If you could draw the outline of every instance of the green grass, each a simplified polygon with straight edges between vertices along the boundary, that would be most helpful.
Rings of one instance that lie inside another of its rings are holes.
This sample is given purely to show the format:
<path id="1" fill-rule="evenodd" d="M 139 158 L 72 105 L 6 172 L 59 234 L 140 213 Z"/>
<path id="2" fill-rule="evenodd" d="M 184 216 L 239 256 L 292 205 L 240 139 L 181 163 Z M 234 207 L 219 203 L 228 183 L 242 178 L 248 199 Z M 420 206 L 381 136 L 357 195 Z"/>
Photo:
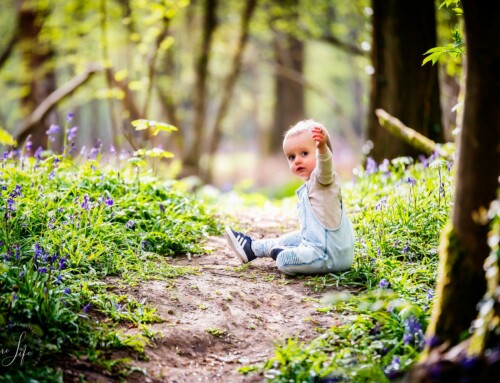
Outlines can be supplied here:
<path id="1" fill-rule="evenodd" d="M 107 369 L 117 369 L 119 364 L 106 362 L 106 353 L 111 349 L 124 348 L 140 354 L 153 334 L 147 325 L 160 321 L 155 308 L 128 295 L 119 293 L 116 288 L 134 284 L 149 279 L 163 280 L 194 272 L 193 268 L 171 266 L 167 259 L 188 253 L 201 253 L 206 236 L 219 232 L 214 214 L 204 203 L 190 195 L 179 182 L 163 182 L 135 166 L 137 159 L 110 163 L 103 158 L 81 161 L 47 152 L 43 158 L 30 157 L 12 151 L 0 164 L 0 190 L 2 197 L 0 231 L 0 326 L 27 324 L 39 334 L 43 365 L 34 366 L 27 361 L 21 368 L 19 358 L 0 374 L 0 381 L 22 381 L 29 376 L 44 381 L 56 381 L 62 377 L 56 370 L 46 367 L 58 358 L 71 354 L 85 358 Z M 6 331 L 1 331 L 0 343 L 5 350 L 18 337 Z M 125 336 L 120 327 L 134 325 L 141 331 L 135 336 Z"/>
<path id="2" fill-rule="evenodd" d="M 376 165 L 369 162 L 366 169 L 358 169 L 356 181 L 343 185 L 343 196 L 356 233 L 355 260 L 352 268 L 348 271 L 307 278 L 305 283 L 318 292 L 326 292 L 320 312 L 338 312 L 346 318 L 342 325 L 330 329 L 307 344 L 292 338 L 276 348 L 275 356 L 260 366 L 242 368 L 242 373 L 256 370 L 262 372 L 268 382 L 278 383 L 291 381 L 316 382 L 322 377 L 341 382 L 385 382 L 404 373 L 415 361 L 424 344 L 424 336 L 433 302 L 437 271 L 439 234 L 449 216 L 452 198 L 453 171 L 448 163 L 440 159 L 415 163 L 406 157 Z"/>

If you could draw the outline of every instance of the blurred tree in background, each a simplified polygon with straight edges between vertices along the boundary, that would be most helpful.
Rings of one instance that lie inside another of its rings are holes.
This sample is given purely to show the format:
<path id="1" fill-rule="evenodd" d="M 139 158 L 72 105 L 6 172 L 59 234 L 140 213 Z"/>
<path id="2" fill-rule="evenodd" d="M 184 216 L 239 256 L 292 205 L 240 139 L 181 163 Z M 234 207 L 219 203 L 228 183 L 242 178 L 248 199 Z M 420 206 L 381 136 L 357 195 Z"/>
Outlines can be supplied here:
<path id="1" fill-rule="evenodd" d="M 410 126 L 438 141 L 443 141 L 436 68 L 420 67 L 423 52 L 436 45 L 436 28 L 433 1 L 409 2 L 381 13 L 377 1 L 359 0 L 348 2 L 320 0 L 195 0 L 160 0 L 152 1 L 128 0 L 12 0 L 3 5 L 0 17 L 0 90 L 4 95 L 0 108 L 0 126 L 11 132 L 21 143 L 30 134 L 34 149 L 46 144 L 45 132 L 51 125 L 63 121 L 68 112 L 75 112 L 79 145 L 92 146 L 99 137 L 105 148 L 135 149 L 147 144 L 168 147 L 182 163 L 182 174 L 202 176 L 208 183 L 214 179 L 214 171 L 225 154 L 251 152 L 258 156 L 281 154 L 282 133 L 300 118 L 316 118 L 332 131 L 341 160 L 349 153 L 359 161 L 364 137 L 371 139 L 375 145 L 372 153 L 363 152 L 378 159 L 414 153 L 412 148 L 396 142 L 374 124 L 373 107 L 382 107 Z M 141 118 L 166 122 L 178 127 L 179 131 L 166 139 L 133 130 L 130 121 Z M 369 79 L 372 75 L 372 102 L 369 109 Z M 460 73 L 447 71 L 448 79 L 457 79 Z M 387 34 L 401 36 L 401 41 L 387 38 Z M 372 49 L 372 17 L 375 25 Z M 374 81 L 386 76 L 387 82 Z"/>

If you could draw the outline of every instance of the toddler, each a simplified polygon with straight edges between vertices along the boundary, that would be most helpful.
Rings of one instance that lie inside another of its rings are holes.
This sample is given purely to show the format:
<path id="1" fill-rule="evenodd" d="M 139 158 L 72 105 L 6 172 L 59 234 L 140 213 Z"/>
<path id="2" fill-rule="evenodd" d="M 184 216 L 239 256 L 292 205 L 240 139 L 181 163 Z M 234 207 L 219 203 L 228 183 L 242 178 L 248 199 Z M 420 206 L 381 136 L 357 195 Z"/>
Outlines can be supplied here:
<path id="1" fill-rule="evenodd" d="M 305 120 L 299 122 L 286 132 L 283 141 L 283 149 L 292 173 L 302 179 L 304 183 L 296 192 L 298 199 L 297 207 L 299 216 L 300 230 L 277 238 L 258 240 L 252 240 L 249 236 L 226 227 L 225 235 L 231 248 L 244 264 L 261 257 L 271 257 L 276 261 L 278 269 L 286 274 L 319 274 L 349 269 L 353 261 L 354 233 L 342 200 L 339 178 L 333 168 L 331 139 L 324 126 L 313 120 Z"/>

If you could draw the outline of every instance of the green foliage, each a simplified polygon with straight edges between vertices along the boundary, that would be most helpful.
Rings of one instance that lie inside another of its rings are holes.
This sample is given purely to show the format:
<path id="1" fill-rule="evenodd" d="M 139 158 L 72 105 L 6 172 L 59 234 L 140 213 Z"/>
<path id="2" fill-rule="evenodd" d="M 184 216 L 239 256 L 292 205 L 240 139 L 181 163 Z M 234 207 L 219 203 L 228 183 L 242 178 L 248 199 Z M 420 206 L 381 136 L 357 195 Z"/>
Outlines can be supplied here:
<path id="1" fill-rule="evenodd" d="M 355 261 L 351 269 L 345 272 L 309 277 L 305 282 L 317 291 L 328 291 L 323 300 L 322 313 L 342 313 L 343 322 L 327 331 L 308 344 L 291 339 L 276 349 L 276 355 L 261 366 L 268 382 L 316 382 L 318 378 L 329 377 L 335 381 L 356 382 L 386 382 L 404 373 L 416 359 L 424 344 L 424 333 L 427 326 L 434 296 L 438 259 L 437 249 L 440 231 L 448 219 L 452 197 L 452 163 L 433 157 L 417 163 L 408 158 L 400 158 L 377 165 L 369 158 L 366 170 L 358 170 L 355 182 L 343 185 L 343 196 L 356 232 Z"/>
<path id="2" fill-rule="evenodd" d="M 458 17 L 462 16 L 463 12 L 460 6 L 460 1 L 456 0 L 446 0 L 439 7 L 441 13 L 446 13 L 441 8 L 451 8 L 454 16 L 450 18 L 454 21 L 448 21 L 448 24 L 446 28 L 447 33 L 451 34 L 451 42 L 444 45 L 432 48 L 424 53 L 425 57 L 421 65 L 431 62 L 433 66 L 437 62 L 442 61 L 447 63 L 448 72 L 450 66 L 447 62 L 449 57 L 458 60 L 465 54 L 465 44 Z M 438 12 L 438 20 L 440 16 Z M 451 25 L 451 33 L 450 31 L 450 23 Z"/>
<path id="3" fill-rule="evenodd" d="M 80 161 L 49 152 L 44 156 L 26 157 L 23 151 L 12 151 L 2 160 L 0 174 L 0 192 L 2 196 L 0 231 L 0 326 L 11 324 L 27 324 L 40 330 L 43 359 L 52 360 L 64 353 L 85 356 L 95 363 L 104 364 L 107 350 L 114 348 L 123 348 L 142 353 L 153 334 L 146 325 L 160 321 L 155 308 L 144 301 L 140 302 L 126 293 L 129 286 L 148 279 L 167 279 L 194 272 L 192 268 L 175 267 L 168 264 L 168 258 L 188 253 L 200 253 L 205 237 L 219 230 L 212 213 L 204 204 L 183 191 L 184 186 L 177 182 L 163 181 L 151 176 L 150 171 L 140 171 L 126 162 L 113 157 L 107 159 L 97 149 L 88 161 Z M 50 369 L 38 368 L 30 370 L 10 370 L 0 381 L 16 381 L 26 375 L 37 379 L 39 374 L 44 375 L 43 381 L 57 381 L 57 373 Z M 125 334 L 122 328 L 131 324 L 139 331 L 134 335 Z M 1 332 L 0 345 L 9 342 L 9 333 Z M 118 368 L 114 363 L 109 368 Z"/>

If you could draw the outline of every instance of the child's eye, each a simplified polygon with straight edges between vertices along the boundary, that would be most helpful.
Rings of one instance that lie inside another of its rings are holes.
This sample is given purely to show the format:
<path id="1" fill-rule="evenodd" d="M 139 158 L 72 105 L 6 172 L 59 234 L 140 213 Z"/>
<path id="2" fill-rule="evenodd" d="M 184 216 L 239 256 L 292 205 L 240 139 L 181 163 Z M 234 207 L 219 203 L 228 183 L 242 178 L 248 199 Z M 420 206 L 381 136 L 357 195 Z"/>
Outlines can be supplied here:
<path id="1" fill-rule="evenodd" d="M 289 155 L 288 158 L 288 160 L 293 161 L 295 159 L 295 155 Z"/>
<path id="2" fill-rule="evenodd" d="M 303 151 L 302 154 L 303 156 L 307 156 L 309 154 L 308 151 Z"/>

